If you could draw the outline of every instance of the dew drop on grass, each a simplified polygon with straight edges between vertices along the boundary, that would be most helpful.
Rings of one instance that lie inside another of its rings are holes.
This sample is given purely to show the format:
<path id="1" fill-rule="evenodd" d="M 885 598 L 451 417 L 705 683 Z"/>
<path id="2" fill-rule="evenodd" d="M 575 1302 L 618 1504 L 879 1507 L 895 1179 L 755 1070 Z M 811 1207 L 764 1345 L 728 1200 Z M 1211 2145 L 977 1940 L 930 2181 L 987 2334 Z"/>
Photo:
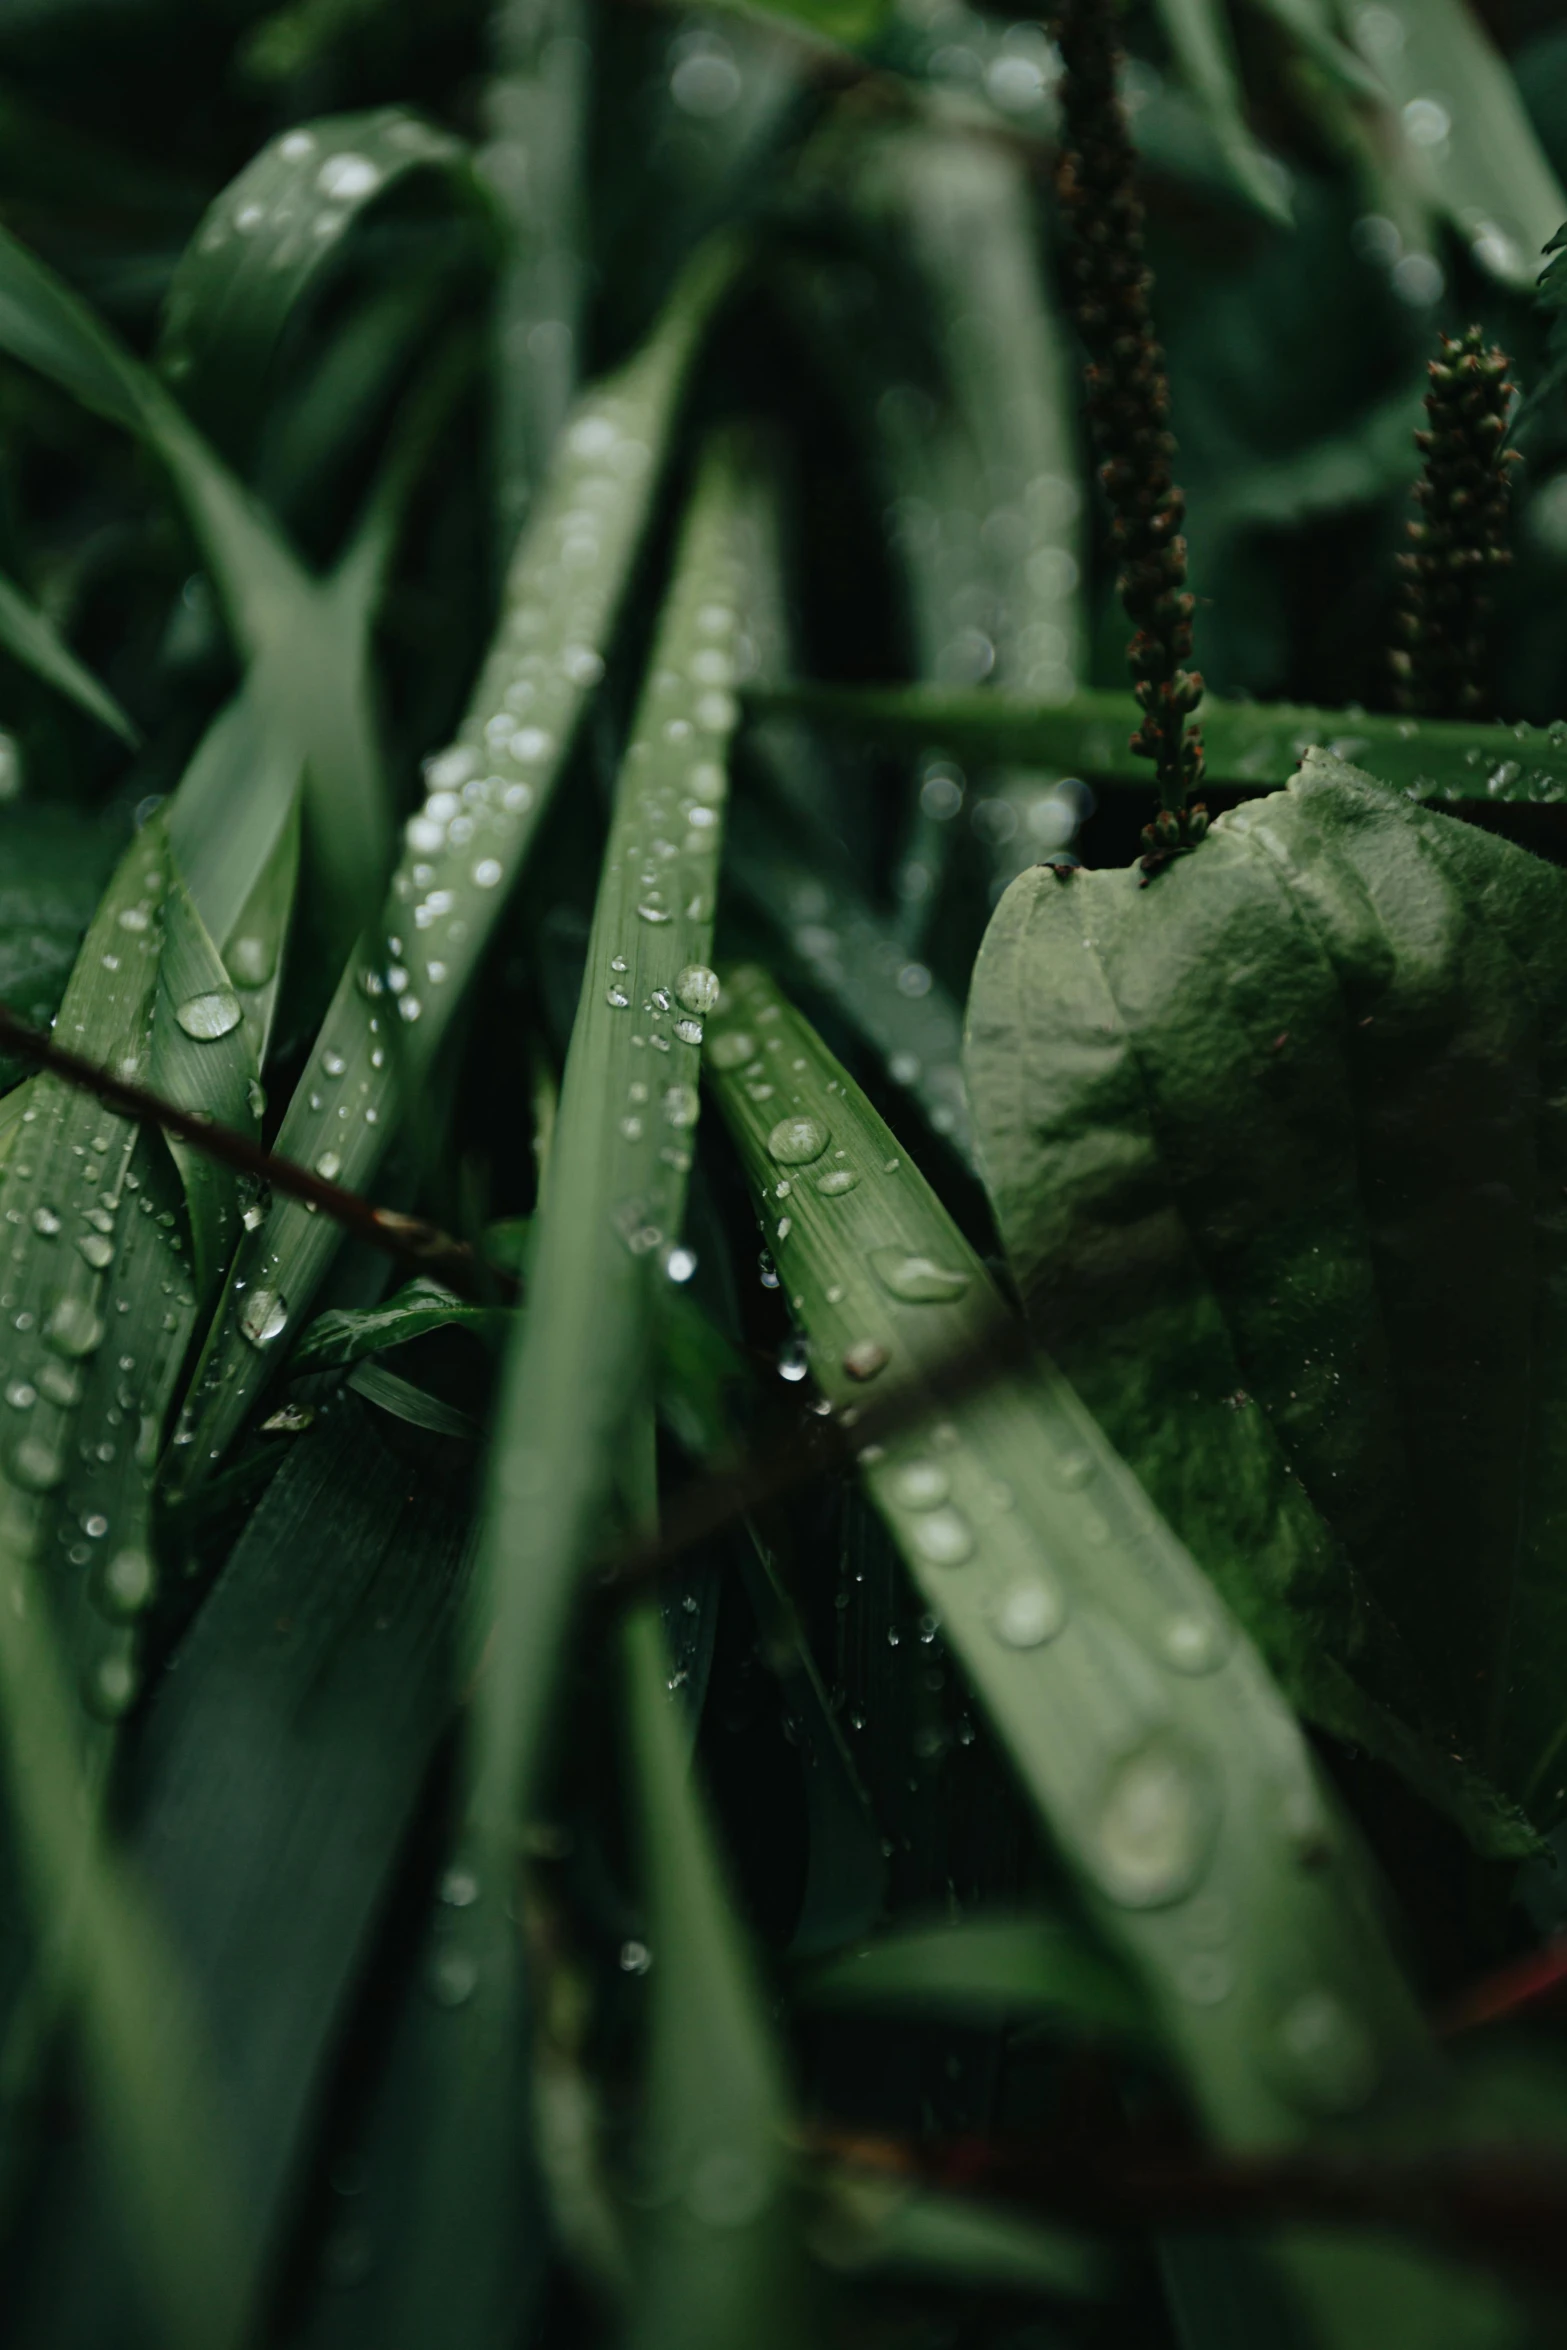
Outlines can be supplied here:
<path id="1" fill-rule="evenodd" d="M 815 1187 L 819 1194 L 831 1197 L 842 1196 L 856 1187 L 859 1177 L 853 1169 L 846 1167 L 840 1167 L 827 1170 L 815 1179 Z"/>
<path id="2" fill-rule="evenodd" d="M 248 1296 L 239 1316 L 239 1326 L 242 1334 L 251 1345 L 261 1349 L 273 1344 L 282 1334 L 288 1322 L 288 1307 L 281 1294 L 266 1288 L 257 1288 Z"/>
<path id="3" fill-rule="evenodd" d="M 112 1240 L 100 1233 L 90 1232 L 78 1236 L 76 1244 L 78 1251 L 91 1267 L 99 1271 L 105 1270 L 113 1260 L 114 1249 Z"/>
<path id="4" fill-rule="evenodd" d="M 49 1401 L 64 1409 L 74 1408 L 81 1401 L 82 1387 L 80 1376 L 61 1362 L 48 1360 L 41 1364 L 37 1376 L 38 1391 Z"/>
<path id="5" fill-rule="evenodd" d="M 618 1010 L 627 1009 L 630 999 L 621 987 L 613 985 L 606 990 L 606 1002 L 610 1008 Z"/>
<path id="6" fill-rule="evenodd" d="M 231 974 L 243 985 L 254 988 L 263 985 L 271 978 L 275 965 L 275 945 L 270 939 L 260 936 L 245 936 L 232 941 L 225 957 Z"/>
<path id="7" fill-rule="evenodd" d="M 753 1037 L 744 1031 L 731 1030 L 718 1035 L 708 1047 L 708 1056 L 715 1068 L 724 1071 L 738 1068 L 755 1057 L 756 1047 Z"/>
<path id="8" fill-rule="evenodd" d="M 12 1408 L 19 1410 L 31 1409 L 37 1399 L 37 1391 L 31 1383 L 22 1379 L 13 1379 L 5 1388 L 5 1399 Z"/>
<path id="9" fill-rule="evenodd" d="M 11 1471 L 14 1482 L 28 1491 L 42 1494 L 53 1490 L 63 1479 L 66 1464 L 57 1448 L 42 1437 L 28 1436 L 18 1444 L 12 1456 Z"/>
<path id="10" fill-rule="evenodd" d="M 101 1342 L 104 1332 L 103 1323 L 84 1299 L 68 1296 L 59 1299 L 52 1310 L 44 1331 L 45 1341 L 56 1353 L 75 1359 L 85 1358 L 93 1353 Z"/>
<path id="11" fill-rule="evenodd" d="M 842 1366 L 847 1376 L 859 1382 L 867 1382 L 877 1376 L 890 1359 L 888 1349 L 875 1340 L 865 1339 L 853 1343 L 843 1352 Z"/>
<path id="12" fill-rule="evenodd" d="M 790 1340 L 778 1351 L 777 1366 L 779 1376 L 789 1383 L 799 1383 L 806 1378 L 809 1368 L 808 1352 L 799 1340 Z"/>
<path id="13" fill-rule="evenodd" d="M 759 1253 L 759 1278 L 763 1287 L 770 1290 L 777 1290 L 780 1284 L 777 1270 L 769 1253 L 765 1249 Z"/>
<path id="14" fill-rule="evenodd" d="M 684 1284 L 692 1278 L 697 1268 L 697 1257 L 689 1247 L 677 1246 L 669 1251 L 664 1268 L 667 1278 L 677 1284 Z"/>
<path id="15" fill-rule="evenodd" d="M 346 1068 L 346 1061 L 342 1054 L 332 1050 L 327 1050 L 322 1053 L 321 1066 L 324 1074 L 331 1078 L 341 1077 Z"/>
<path id="16" fill-rule="evenodd" d="M 1035 1576 L 1012 1584 L 994 1604 L 990 1612 L 990 1626 L 995 1637 L 1005 1645 L 1022 1650 L 1038 1646 L 1056 1636 L 1066 1619 L 1065 1597 L 1057 1586 Z"/>
<path id="17" fill-rule="evenodd" d="M 330 1181 L 335 1180 L 341 1169 L 342 1162 L 339 1152 L 329 1149 L 319 1154 L 314 1163 L 314 1171 L 324 1179 Z"/>
<path id="18" fill-rule="evenodd" d="M 240 1023 L 241 1011 L 237 998 L 230 990 L 220 989 L 203 993 L 187 999 L 176 1008 L 175 1018 L 184 1032 L 197 1041 L 214 1041 L 228 1034 Z"/>
<path id="19" fill-rule="evenodd" d="M 472 1995 L 478 1982 L 478 1968 L 472 1956 L 463 1950 L 447 1949 L 436 1953 L 430 1965 L 427 1981 L 430 1994 L 437 2004 L 446 2008 L 460 2008 Z"/>
<path id="20" fill-rule="evenodd" d="M 630 1974 L 645 1975 L 653 1963 L 651 1951 L 645 1943 L 636 1939 L 630 1939 L 622 1943 L 619 1953 L 619 1965 L 622 1971 Z"/>
<path id="21" fill-rule="evenodd" d="M 1190 1755 L 1170 1737 L 1157 1736 L 1116 1764 L 1108 1780 L 1088 1858 L 1104 1890 L 1120 1905 L 1137 1908 L 1158 1906 L 1179 1899 L 1194 1886 L 1206 1858 L 1210 1813 L 1202 1780 Z"/>
<path id="22" fill-rule="evenodd" d="M 972 1555 L 974 1539 L 971 1527 L 965 1517 L 955 1508 L 943 1506 L 933 1509 L 917 1518 L 911 1532 L 915 1545 L 931 1563 L 944 1566 L 961 1564 Z"/>
<path id="23" fill-rule="evenodd" d="M 1319 1986 L 1298 1996 L 1279 2019 L 1273 2068 L 1295 2103 L 1309 2111 L 1327 2114 L 1351 2112 L 1364 2105 L 1376 2083 L 1376 2059 L 1367 2033 L 1334 1992 Z"/>
<path id="24" fill-rule="evenodd" d="M 1173 1615 L 1164 1625 L 1159 1636 L 1159 1650 L 1165 1662 L 1173 1669 L 1185 1675 L 1199 1676 L 1217 1669 L 1225 1660 L 1229 1645 L 1224 1628 L 1216 1617 L 1193 1613 Z"/>
<path id="25" fill-rule="evenodd" d="M 940 1463 L 916 1458 L 900 1466 L 892 1478 L 892 1497 L 899 1506 L 914 1511 L 931 1510 L 947 1500 L 950 1492 L 950 1477 Z"/>
<path id="26" fill-rule="evenodd" d="M 703 1016 L 717 1008 L 721 990 L 717 975 L 708 967 L 692 963 L 681 970 L 674 983 L 676 995 L 687 1010 Z"/>
<path id="27" fill-rule="evenodd" d="M 44 1237 L 53 1237 L 58 1234 L 61 1228 L 61 1220 L 54 1211 L 45 1206 L 39 1206 L 33 1210 L 31 1221 L 34 1231 Z"/>
<path id="28" fill-rule="evenodd" d="M 696 1124 L 700 1109 L 700 1100 L 696 1088 L 688 1084 L 678 1083 L 668 1087 L 663 1094 L 663 1109 L 666 1122 L 674 1128 L 688 1128 Z"/>
<path id="29" fill-rule="evenodd" d="M 673 918 L 668 910 L 649 901 L 639 902 L 636 908 L 637 916 L 645 922 L 655 925 L 667 924 Z"/>
<path id="30" fill-rule="evenodd" d="M 771 1130 L 767 1139 L 767 1150 L 775 1162 L 785 1165 L 804 1165 L 816 1160 L 826 1149 L 830 1138 L 828 1129 L 820 1120 L 809 1116 L 796 1116 L 780 1120 Z"/>
<path id="31" fill-rule="evenodd" d="M 106 1720 L 115 1720 L 123 1716 L 134 1702 L 138 1693 L 139 1683 L 135 1665 L 129 1656 L 112 1655 L 102 1658 L 89 1672 L 84 1687 L 84 1701 L 93 1713 Z"/>
<path id="32" fill-rule="evenodd" d="M 869 1260 L 873 1273 L 884 1290 L 902 1302 L 946 1303 L 961 1297 L 970 1285 L 967 1273 L 942 1266 L 928 1256 L 893 1245 L 872 1250 Z"/>
<path id="33" fill-rule="evenodd" d="M 136 1546 L 128 1546 L 113 1552 L 102 1564 L 93 1581 L 93 1597 L 101 1612 L 115 1620 L 129 1619 L 142 1612 L 151 1601 L 156 1579 L 153 1561 L 145 1550 Z"/>

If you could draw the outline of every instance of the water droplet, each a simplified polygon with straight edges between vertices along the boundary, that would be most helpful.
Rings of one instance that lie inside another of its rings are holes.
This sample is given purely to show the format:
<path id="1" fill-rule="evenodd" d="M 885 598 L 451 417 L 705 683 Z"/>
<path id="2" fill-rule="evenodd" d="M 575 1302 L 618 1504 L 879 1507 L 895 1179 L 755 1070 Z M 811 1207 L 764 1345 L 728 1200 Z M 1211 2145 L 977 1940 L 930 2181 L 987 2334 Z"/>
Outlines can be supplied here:
<path id="1" fill-rule="evenodd" d="M 471 1867 L 457 1864 L 448 1869 L 442 1877 L 438 1891 L 440 1901 L 450 1907 L 463 1908 L 471 1906 L 478 1898 L 480 1889 L 477 1874 Z"/>
<path id="2" fill-rule="evenodd" d="M 259 1228 L 265 1219 L 266 1211 L 260 1203 L 251 1200 L 242 1211 L 241 1221 L 245 1231 L 253 1231 Z"/>
<path id="3" fill-rule="evenodd" d="M 317 174 L 317 186 L 325 196 L 342 201 L 351 201 L 368 196 L 379 186 L 382 174 L 376 164 L 367 157 L 356 152 L 348 151 L 328 157 Z"/>
<path id="4" fill-rule="evenodd" d="M 630 1974 L 645 1975 L 652 1965 L 652 1955 L 647 1945 L 639 1939 L 627 1939 L 620 1947 L 618 1962 L 621 1970 Z"/>
<path id="5" fill-rule="evenodd" d="M 231 1032 L 240 1022 L 241 1012 L 238 1000 L 230 989 L 218 989 L 187 999 L 176 1008 L 176 1020 L 185 1033 L 199 1041 L 214 1041 Z"/>
<path id="6" fill-rule="evenodd" d="M 1086 1452 L 1070 1452 L 1055 1457 L 1053 1465 L 1054 1474 L 1058 1482 L 1070 1489 L 1082 1488 L 1094 1475 L 1094 1461 Z"/>
<path id="7" fill-rule="evenodd" d="M 103 1657 L 87 1676 L 84 1688 L 84 1700 L 91 1712 L 106 1720 L 117 1720 L 126 1713 L 136 1698 L 139 1684 L 135 1665 L 128 1655 L 117 1654 Z"/>
<path id="8" fill-rule="evenodd" d="M 94 1231 L 78 1236 L 76 1243 L 78 1251 L 91 1267 L 99 1271 L 105 1270 L 113 1260 L 114 1248 L 112 1240 Z"/>
<path id="9" fill-rule="evenodd" d="M 31 1221 L 33 1228 L 41 1236 L 52 1237 L 58 1234 L 61 1229 L 61 1221 L 58 1215 L 48 1207 L 41 1205 L 33 1210 Z"/>
<path id="10" fill-rule="evenodd" d="M 31 1383 L 22 1379 L 14 1379 L 6 1386 L 5 1397 L 8 1404 L 18 1410 L 30 1409 L 37 1400 L 37 1391 Z"/>
<path id="11" fill-rule="evenodd" d="M 649 901 L 638 903 L 636 910 L 638 917 L 649 924 L 659 925 L 671 922 L 672 916 L 668 910 Z"/>
<path id="12" fill-rule="evenodd" d="M 314 1163 L 315 1172 L 328 1181 L 334 1180 L 340 1172 L 342 1163 L 341 1156 L 337 1151 L 329 1149 L 319 1154 Z"/>
<path id="13" fill-rule="evenodd" d="M 629 999 L 625 992 L 619 987 L 613 985 L 606 990 L 606 1001 L 610 1008 L 617 1009 L 624 1009 L 628 1007 Z"/>
<path id="14" fill-rule="evenodd" d="M 717 1008 L 722 990 L 716 974 L 703 964 L 689 964 L 680 971 L 675 981 L 675 994 L 688 1011 L 705 1016 Z"/>
<path id="15" fill-rule="evenodd" d="M 876 1249 L 870 1253 L 869 1262 L 877 1280 L 888 1293 L 903 1302 L 951 1302 L 964 1294 L 969 1285 L 969 1276 L 964 1272 L 940 1266 L 927 1256 L 894 1245 Z"/>
<path id="16" fill-rule="evenodd" d="M 759 1275 L 762 1287 L 775 1291 L 779 1286 L 779 1277 L 770 1254 L 765 1249 L 759 1253 Z"/>
<path id="17" fill-rule="evenodd" d="M 1033 1576 L 1008 1587 L 992 1605 L 989 1615 L 991 1629 L 997 1639 L 1009 1647 L 1027 1649 L 1041 1645 L 1059 1633 L 1066 1619 L 1065 1598 L 1058 1586 Z"/>
<path id="18" fill-rule="evenodd" d="M 947 1500 L 950 1492 L 950 1477 L 939 1463 L 923 1459 L 914 1459 L 903 1464 L 894 1472 L 891 1482 L 892 1497 L 899 1506 L 914 1511 L 931 1510 Z"/>
<path id="19" fill-rule="evenodd" d="M 117 918 L 118 926 L 133 934 L 145 933 L 149 926 L 150 916 L 145 908 L 132 906 L 122 909 Z"/>
<path id="20" fill-rule="evenodd" d="M 683 1284 L 691 1279 L 697 1268 L 697 1257 L 691 1249 L 680 1246 L 671 1249 L 665 1261 L 665 1274 L 673 1283 Z"/>
<path id="21" fill-rule="evenodd" d="M 148 1553 L 140 1547 L 128 1546 L 112 1553 L 99 1567 L 92 1586 L 95 1603 L 105 1615 L 117 1620 L 130 1618 L 144 1611 L 153 1596 L 156 1578 L 154 1563 Z"/>
<path id="22" fill-rule="evenodd" d="M 430 1995 L 441 2007 L 455 2008 L 464 2004 L 472 1995 L 477 1985 L 478 1973 L 476 1962 L 467 1952 L 455 1949 L 444 1949 L 437 1952 L 431 1962 L 427 1978 Z"/>
<path id="23" fill-rule="evenodd" d="M 485 889 L 493 888 L 499 884 L 503 876 L 503 868 L 500 862 L 492 857 L 477 862 L 472 869 L 471 878 L 476 886 Z"/>
<path id="24" fill-rule="evenodd" d="M 737 1068 L 755 1058 L 756 1048 L 752 1035 L 740 1030 L 731 1030 L 718 1035 L 708 1047 L 708 1057 L 715 1068 L 726 1071 Z"/>
<path id="25" fill-rule="evenodd" d="M 953 1507 L 938 1507 L 918 1517 L 910 1531 L 915 1545 L 930 1562 L 939 1565 L 959 1565 L 971 1556 L 974 1546 L 973 1531 L 962 1514 Z"/>
<path id="26" fill-rule="evenodd" d="M 346 1068 L 346 1060 L 341 1053 L 331 1050 L 323 1051 L 321 1059 L 322 1070 L 328 1077 L 336 1078 L 342 1075 Z"/>
<path id="27" fill-rule="evenodd" d="M 1184 1613 L 1172 1617 L 1163 1625 L 1159 1638 L 1160 1650 L 1165 1662 L 1173 1669 L 1185 1675 L 1199 1676 L 1217 1669 L 1225 1660 L 1230 1644 L 1227 1629 L 1219 1619 L 1208 1614 Z"/>
<path id="28" fill-rule="evenodd" d="M 248 1342 L 259 1349 L 272 1345 L 282 1334 L 288 1322 L 288 1307 L 281 1294 L 266 1288 L 258 1288 L 249 1294 L 239 1316 L 239 1328 Z"/>
<path id="29" fill-rule="evenodd" d="M 700 1046 L 703 1041 L 704 1031 L 701 1021 L 692 1017 L 680 1017 L 673 1022 L 673 1032 L 682 1042 L 692 1046 Z"/>
<path id="30" fill-rule="evenodd" d="M 81 1401 L 82 1385 L 80 1375 L 62 1362 L 47 1360 L 41 1364 L 37 1376 L 38 1390 L 51 1402 L 64 1409 L 74 1408 Z"/>
<path id="31" fill-rule="evenodd" d="M 51 1313 L 44 1334 L 46 1342 L 58 1353 L 71 1358 L 80 1359 L 92 1354 L 101 1342 L 103 1335 L 103 1324 L 86 1300 L 68 1296 L 58 1300 Z"/>
<path id="32" fill-rule="evenodd" d="M 243 985 L 254 988 L 264 985 L 272 976 L 276 963 L 275 944 L 271 939 L 259 936 L 245 936 L 233 940 L 228 947 L 225 959 L 232 976 Z"/>
<path id="33" fill-rule="evenodd" d="M 696 1123 L 700 1110 L 700 1099 L 696 1088 L 690 1085 L 678 1083 L 666 1088 L 662 1096 L 664 1117 L 668 1124 L 677 1128 L 689 1128 Z"/>
<path id="34" fill-rule="evenodd" d="M 786 1239 L 792 1230 L 792 1219 L 786 1215 L 779 1220 L 775 1229 L 775 1237 L 780 1242 Z"/>
<path id="35" fill-rule="evenodd" d="M 767 1151 L 776 1162 L 786 1165 L 801 1165 L 817 1160 L 826 1149 L 830 1138 L 828 1129 L 820 1120 L 809 1116 L 796 1116 L 779 1120 L 767 1137 Z"/>
<path id="36" fill-rule="evenodd" d="M 790 1340 L 778 1351 L 777 1366 L 779 1376 L 790 1383 L 799 1383 L 807 1377 L 809 1368 L 809 1357 L 805 1347 L 799 1340 Z"/>
<path id="37" fill-rule="evenodd" d="M 1179 1899 L 1194 1886 L 1205 1863 L 1213 1827 L 1214 1807 L 1205 1776 L 1191 1752 L 1170 1734 L 1158 1733 L 1116 1765 L 1105 1790 L 1096 1833 L 1086 1857 L 1107 1894 L 1125 1907 L 1158 1907 Z"/>
<path id="38" fill-rule="evenodd" d="M 15 1483 L 32 1492 L 43 1493 L 53 1490 L 63 1479 L 65 1466 L 63 1457 L 53 1445 L 40 1436 L 27 1436 L 18 1444 L 12 1456 L 12 1476 Z"/>
<path id="39" fill-rule="evenodd" d="M 1350 2112 L 1363 2106 L 1375 2086 L 1377 2071 L 1375 2053 L 1365 2028 L 1332 1990 L 1317 1986 L 1294 1999 L 1280 2018 L 1273 2068 L 1296 2103 L 1307 2110 L 1330 2115 Z"/>
<path id="40" fill-rule="evenodd" d="M 852 1343 L 842 1355 L 842 1366 L 847 1376 L 859 1382 L 867 1382 L 877 1376 L 890 1359 L 888 1349 L 875 1340 L 863 1339 Z"/>

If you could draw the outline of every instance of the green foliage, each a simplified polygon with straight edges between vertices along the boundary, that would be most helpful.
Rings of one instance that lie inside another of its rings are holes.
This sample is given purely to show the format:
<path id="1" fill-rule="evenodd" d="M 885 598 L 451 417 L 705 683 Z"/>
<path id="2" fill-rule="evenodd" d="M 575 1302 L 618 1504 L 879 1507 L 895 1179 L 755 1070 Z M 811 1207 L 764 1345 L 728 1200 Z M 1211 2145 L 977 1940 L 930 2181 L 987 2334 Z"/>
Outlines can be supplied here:
<path id="1" fill-rule="evenodd" d="M 18 2350 L 492 2350 L 493 2344 L 854 2350 L 1533 2350 L 1561 2334 L 1564 2092 L 1551 2052 L 1567 1766 L 1560 1442 L 1566 998 L 1562 262 L 1534 263 L 1566 213 L 1560 49 L 1460 0 L 1149 0 L 1072 20 L 1132 54 L 1075 110 L 1046 26 L 922 0 L 809 0 L 675 14 L 554 0 L 314 0 L 219 11 L 181 0 L 51 0 L 0 22 L 0 1002 L 199 1122 L 175 1143 L 42 1066 L 0 1068 L 0 2300 Z M 1399 716 L 1386 655 L 1436 330 L 1500 346 L 1527 398 L 1491 629 L 1464 627 L 1473 722 Z M 1211 830 L 1147 867 L 1110 493 L 1163 580 L 1191 573 Z M 405 1267 L 200 1145 L 203 1118 L 357 1193 Z M 1062 210 L 1055 150 L 1120 105 L 1131 133 L 1119 195 L 1086 163 Z M 1088 440 L 1079 327 L 1128 400 L 1108 486 Z M 1108 342 L 1093 290 L 1134 285 L 1133 180 L 1152 274 L 1146 342 Z M 1167 351 L 1184 527 L 1137 371 Z M 1511 2063 L 1449 2045 L 1430 2017 L 1512 2016 Z"/>

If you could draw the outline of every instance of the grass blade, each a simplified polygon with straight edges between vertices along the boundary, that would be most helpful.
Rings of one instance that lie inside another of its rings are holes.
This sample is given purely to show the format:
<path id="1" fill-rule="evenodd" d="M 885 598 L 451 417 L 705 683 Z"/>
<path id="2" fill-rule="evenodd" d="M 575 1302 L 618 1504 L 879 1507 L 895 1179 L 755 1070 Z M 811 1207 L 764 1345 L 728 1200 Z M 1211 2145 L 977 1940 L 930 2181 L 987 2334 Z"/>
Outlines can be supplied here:
<path id="1" fill-rule="evenodd" d="M 278 1152 L 365 1191 L 397 1126 L 401 1089 L 414 1093 L 446 1044 L 464 995 L 537 834 L 604 659 L 652 504 L 658 469 L 709 314 L 730 281 L 734 256 L 716 251 L 698 262 L 649 342 L 618 376 L 588 392 L 575 411 L 546 493 L 517 553 L 497 640 L 481 675 L 457 743 L 426 764 L 427 801 L 410 823 L 385 916 L 395 958 L 355 956 L 340 984 L 278 1136 Z M 217 1462 L 271 1370 L 276 1342 L 307 1307 L 339 1243 L 326 1221 L 279 1201 L 239 1258 L 230 1297 L 273 1300 L 254 1327 L 276 1326 L 260 1346 L 249 1333 L 246 1312 L 225 1315 L 209 1347 L 199 1382 L 194 1442 L 176 1487 Z"/>
<path id="2" fill-rule="evenodd" d="M 980 2020 L 1041 2015 L 1059 2021 L 1065 2029 L 1145 2038 L 1149 2020 L 1142 2002 L 1121 1973 L 1067 1915 L 1043 1915 L 1013 1918 L 973 1916 L 952 1924 L 908 1927 L 849 1951 L 802 1976 L 794 1994 L 810 2006 L 931 2009 Z"/>
<path id="3" fill-rule="evenodd" d="M 11 581 L 0 574 L 0 647 L 134 748 L 139 739 L 136 728 L 113 696 L 72 652 L 48 618 Z"/>

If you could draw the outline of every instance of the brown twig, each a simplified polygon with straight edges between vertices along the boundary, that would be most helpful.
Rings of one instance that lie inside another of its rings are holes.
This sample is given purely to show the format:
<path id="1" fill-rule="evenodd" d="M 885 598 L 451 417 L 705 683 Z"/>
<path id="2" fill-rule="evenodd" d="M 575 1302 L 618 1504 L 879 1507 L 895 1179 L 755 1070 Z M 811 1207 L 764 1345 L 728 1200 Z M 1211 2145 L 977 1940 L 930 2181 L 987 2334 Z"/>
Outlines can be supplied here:
<path id="1" fill-rule="evenodd" d="M 513 1301 L 518 1291 L 513 1275 L 479 1261 L 471 1249 L 429 1222 L 376 1205 L 196 1111 L 175 1104 L 57 1043 L 51 1035 L 22 1021 L 0 1003 L 0 1046 L 77 1088 L 93 1094 L 119 1115 L 158 1127 L 257 1184 L 285 1194 L 328 1216 L 349 1232 L 416 1271 L 477 1302 Z"/>

